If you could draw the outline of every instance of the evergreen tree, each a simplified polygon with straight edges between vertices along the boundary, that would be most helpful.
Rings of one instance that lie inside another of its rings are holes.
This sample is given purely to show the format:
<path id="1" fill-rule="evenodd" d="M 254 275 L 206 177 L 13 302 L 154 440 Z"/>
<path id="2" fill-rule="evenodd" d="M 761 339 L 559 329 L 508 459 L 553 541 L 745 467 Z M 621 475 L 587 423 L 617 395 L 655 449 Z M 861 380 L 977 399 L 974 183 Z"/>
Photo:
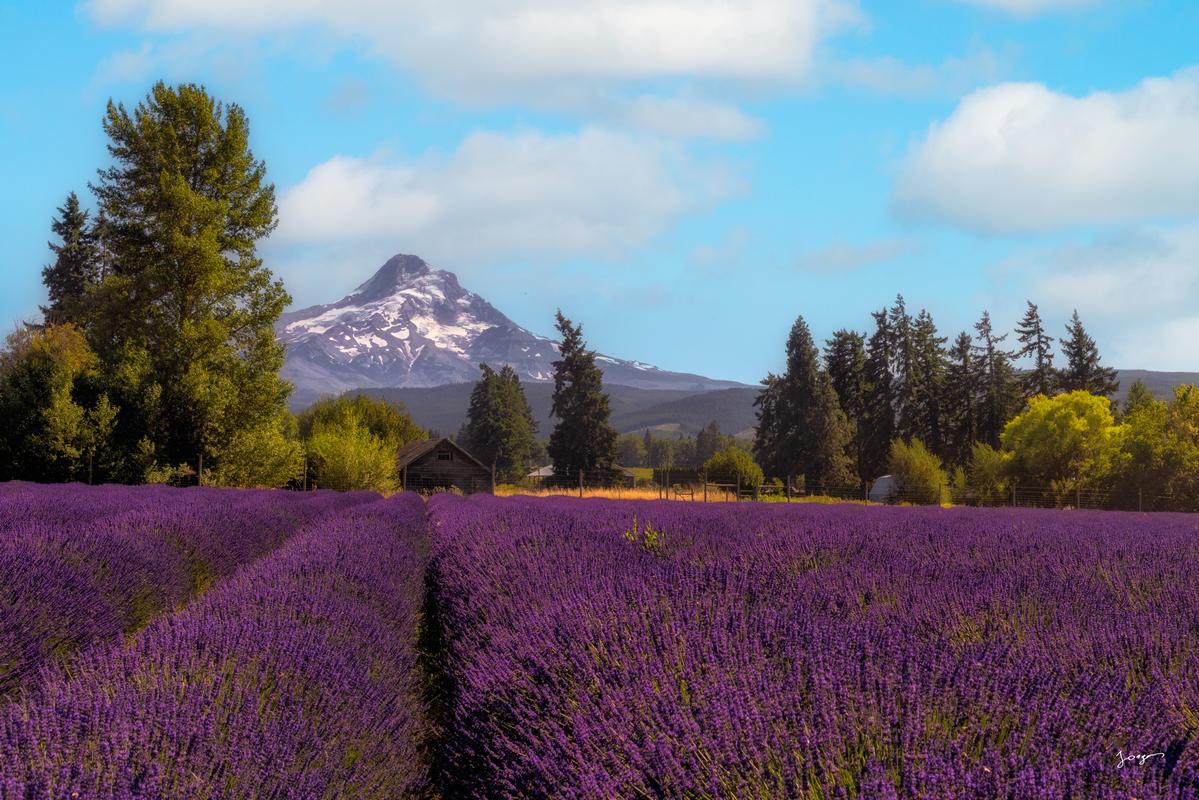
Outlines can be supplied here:
<path id="1" fill-rule="evenodd" d="M 1087 333 L 1075 309 L 1070 323 L 1066 326 L 1067 336 L 1061 340 L 1062 353 L 1066 360 L 1066 367 L 1058 374 L 1062 389 L 1066 392 L 1080 390 L 1108 398 L 1120 389 L 1116 370 L 1101 366 L 1099 351 L 1095 342 Z"/>
<path id="2" fill-rule="evenodd" d="M 1152 406 L 1157 401 L 1144 382 L 1138 377 L 1130 387 L 1122 408 L 1122 415 L 1127 416 L 1140 409 Z"/>
<path id="3" fill-rule="evenodd" d="M 891 371 L 893 390 L 893 407 L 895 415 L 895 435 L 905 439 L 918 435 L 920 427 L 920 402 L 921 380 L 917 358 L 913 321 L 907 310 L 903 296 L 897 295 L 895 303 L 888 312 L 891 341 Z"/>
<path id="4" fill-rule="evenodd" d="M 461 440 L 463 446 L 484 464 L 495 466 L 497 480 L 513 482 L 524 476 L 536 448 L 536 424 L 515 370 L 506 364 L 498 373 L 485 363 L 480 365 L 483 375 L 472 390 L 469 409 Z"/>
<path id="5" fill-rule="evenodd" d="M 866 350 L 866 385 L 863 418 L 865 429 L 863 437 L 863 471 L 859 474 L 862 480 L 868 482 L 883 474 L 890 455 L 891 444 L 895 436 L 894 393 L 891 371 L 892 338 L 886 309 L 871 313 L 875 321 L 875 330 L 868 340 Z"/>
<path id="6" fill-rule="evenodd" d="M 1052 346 L 1054 339 L 1046 333 L 1036 305 L 1027 300 L 1027 309 L 1016 330 L 1018 340 L 1022 345 L 1012 356 L 1017 359 L 1031 357 L 1033 361 L 1032 368 L 1022 378 L 1023 397 L 1026 401 L 1037 395 L 1053 396 L 1056 386 L 1056 373 L 1053 367 L 1053 357 Z"/>
<path id="7" fill-rule="evenodd" d="M 125 431 L 127 447 L 150 451 L 159 463 L 181 463 L 216 456 L 219 444 L 242 437 L 250 429 L 274 430 L 291 387 L 277 376 L 285 354 L 272 326 L 290 299 L 256 254 L 256 243 L 276 225 L 274 187 L 265 181 L 266 168 L 248 149 L 249 125 L 242 108 L 213 100 L 202 87 L 189 84 L 173 88 L 159 82 L 131 115 L 124 106 L 109 102 L 104 125 L 113 165 L 101 171 L 94 187 L 103 219 L 102 244 L 110 259 L 110 273 L 89 297 L 88 333 L 109 374 L 122 376 L 118 401 L 127 416 L 117 431 Z"/>
<path id="8" fill-rule="evenodd" d="M 72 320 L 87 289 L 98 281 L 99 256 L 96 235 L 89 223 L 87 211 L 81 208 L 77 195 L 72 191 L 68 195 L 63 206 L 58 209 L 58 217 L 51 222 L 51 230 L 59 239 L 59 244 L 49 243 L 49 247 L 56 257 L 54 263 L 45 267 L 42 272 L 43 280 L 48 292 L 49 304 L 40 308 L 49 321 L 58 324 Z"/>
<path id="9" fill-rule="evenodd" d="M 602 374 L 595 362 L 595 353 L 586 348 L 581 326 L 573 325 L 559 310 L 556 316 L 556 326 L 563 339 L 559 347 L 560 358 L 552 363 L 555 371 L 551 413 L 559 420 L 551 435 L 547 450 L 557 475 L 572 478 L 584 471 L 611 470 L 615 460 L 616 431 L 609 424 L 610 410 L 609 398 L 602 390 Z"/>
<path id="10" fill-rule="evenodd" d="M 851 444 L 852 434 L 827 375 L 820 368 L 817 349 L 804 318 L 798 317 L 792 328 L 787 343 L 787 370 L 781 378 L 768 377 L 763 395 L 759 397 L 759 443 L 755 452 L 762 467 L 775 476 L 804 475 L 808 486 L 844 484 L 852 474 L 848 449 Z M 771 423 L 764 426 L 762 413 L 768 409 Z"/>
<path id="11" fill-rule="evenodd" d="M 706 462 L 719 451 L 723 449 L 724 439 L 717 421 L 713 420 L 697 434 L 695 442 L 695 454 L 694 461 L 701 465 Z"/>
<path id="12" fill-rule="evenodd" d="M 1016 411 L 1019 403 L 1019 387 L 1009 354 L 999 346 L 1006 340 L 1007 334 L 995 335 L 988 312 L 984 311 L 980 321 L 974 325 L 977 335 L 977 343 L 974 347 L 975 358 L 979 371 L 978 440 L 997 448 L 1005 425 Z"/>
<path id="13" fill-rule="evenodd" d="M 653 444 L 653 439 L 649 428 L 648 427 L 644 430 L 643 441 L 643 445 L 647 459 Z"/>
<path id="14" fill-rule="evenodd" d="M 948 352 L 943 405 L 946 411 L 946 439 L 945 448 L 948 463 L 963 467 L 970 462 L 974 445 L 978 438 L 978 405 L 981 392 L 981 382 L 978 364 L 974 356 L 973 340 L 967 332 L 961 332 Z"/>
<path id="15" fill-rule="evenodd" d="M 837 395 L 839 404 L 853 431 L 853 455 L 856 474 L 862 479 L 867 473 L 865 469 L 866 436 L 867 432 L 866 410 L 867 388 L 865 338 L 862 334 L 843 329 L 837 331 L 826 341 L 825 354 L 825 365 L 833 388 Z"/>
<path id="16" fill-rule="evenodd" d="M 915 386 L 911 396 L 915 405 L 913 438 L 919 438 L 931 452 L 943 458 L 947 452 L 945 411 L 943 405 L 946 370 L 944 346 L 947 338 L 939 336 L 934 322 L 929 312 L 922 310 L 912 326 L 912 335 L 914 355 L 914 376 Z"/>

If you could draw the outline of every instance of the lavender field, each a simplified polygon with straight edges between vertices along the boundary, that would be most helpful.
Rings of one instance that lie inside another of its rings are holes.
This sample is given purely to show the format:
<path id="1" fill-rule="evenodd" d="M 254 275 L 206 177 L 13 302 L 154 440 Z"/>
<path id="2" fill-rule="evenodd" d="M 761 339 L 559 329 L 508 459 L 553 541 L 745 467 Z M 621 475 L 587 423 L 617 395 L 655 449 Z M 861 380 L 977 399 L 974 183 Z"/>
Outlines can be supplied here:
<path id="1" fill-rule="evenodd" d="M 0 485 L 0 662 L 8 679 L 0 703 L 0 798 L 995 798 L 1194 798 L 1199 791 L 1199 520 L 1186 515 L 697 503 L 402 495 L 384 500 L 375 495 Z"/>

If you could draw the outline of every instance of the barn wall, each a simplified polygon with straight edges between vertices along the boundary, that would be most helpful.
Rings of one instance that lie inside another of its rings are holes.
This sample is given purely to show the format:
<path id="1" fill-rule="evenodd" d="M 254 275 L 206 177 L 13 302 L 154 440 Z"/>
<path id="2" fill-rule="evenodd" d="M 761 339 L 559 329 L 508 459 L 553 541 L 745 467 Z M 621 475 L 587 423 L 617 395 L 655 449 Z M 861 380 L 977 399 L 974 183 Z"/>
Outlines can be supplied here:
<path id="1" fill-rule="evenodd" d="M 408 464 L 405 482 L 407 487 L 418 490 L 422 488 L 446 485 L 454 485 L 466 493 L 491 491 L 491 475 L 490 470 L 485 469 L 465 458 L 454 450 L 452 461 L 441 461 L 437 459 L 437 449 Z"/>

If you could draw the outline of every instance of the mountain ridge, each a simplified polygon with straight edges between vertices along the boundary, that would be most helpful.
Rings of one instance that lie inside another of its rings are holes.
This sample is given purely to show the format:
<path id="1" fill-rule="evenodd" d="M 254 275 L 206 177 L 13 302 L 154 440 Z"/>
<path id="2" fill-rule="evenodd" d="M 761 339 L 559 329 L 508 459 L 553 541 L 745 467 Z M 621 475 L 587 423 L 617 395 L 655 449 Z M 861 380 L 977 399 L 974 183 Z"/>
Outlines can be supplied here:
<path id="1" fill-rule="evenodd" d="M 277 336 L 289 347 L 281 375 L 297 387 L 290 402 L 293 410 L 305 407 L 323 395 L 335 395 L 354 389 L 426 388 L 476 381 L 480 362 L 497 368 L 510 364 L 525 382 L 552 381 L 552 362 L 557 356 L 557 344 L 516 324 L 484 298 L 462 287 L 454 273 L 434 268 L 418 256 L 401 254 L 392 257 L 366 281 L 337 302 L 312 306 L 283 314 L 276 325 Z M 650 390 L 708 391 L 746 387 L 741 383 L 664 370 L 649 364 L 596 354 L 606 383 Z"/>

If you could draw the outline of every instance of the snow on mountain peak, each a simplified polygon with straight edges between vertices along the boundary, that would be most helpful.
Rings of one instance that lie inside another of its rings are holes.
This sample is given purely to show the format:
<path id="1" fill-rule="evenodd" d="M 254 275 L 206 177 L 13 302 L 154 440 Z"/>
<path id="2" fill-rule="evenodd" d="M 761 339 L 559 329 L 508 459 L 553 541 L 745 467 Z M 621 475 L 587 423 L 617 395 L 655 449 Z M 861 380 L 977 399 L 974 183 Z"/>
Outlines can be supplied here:
<path id="1" fill-rule="evenodd" d="M 552 341 L 520 327 L 480 296 L 464 289 L 453 273 L 437 269 L 415 255 L 394 255 L 369 279 L 339 301 L 283 314 L 277 326 L 277 335 L 289 348 L 281 374 L 296 386 L 292 404 L 299 408 L 326 394 L 337 394 L 353 388 L 427 387 L 477 380 L 480 362 L 497 368 L 510 364 L 525 381 L 550 380 L 558 350 Z M 663 371 L 649 365 L 602 356 L 599 360 L 607 381 L 645 388 L 719 389 L 740 384 Z"/>

